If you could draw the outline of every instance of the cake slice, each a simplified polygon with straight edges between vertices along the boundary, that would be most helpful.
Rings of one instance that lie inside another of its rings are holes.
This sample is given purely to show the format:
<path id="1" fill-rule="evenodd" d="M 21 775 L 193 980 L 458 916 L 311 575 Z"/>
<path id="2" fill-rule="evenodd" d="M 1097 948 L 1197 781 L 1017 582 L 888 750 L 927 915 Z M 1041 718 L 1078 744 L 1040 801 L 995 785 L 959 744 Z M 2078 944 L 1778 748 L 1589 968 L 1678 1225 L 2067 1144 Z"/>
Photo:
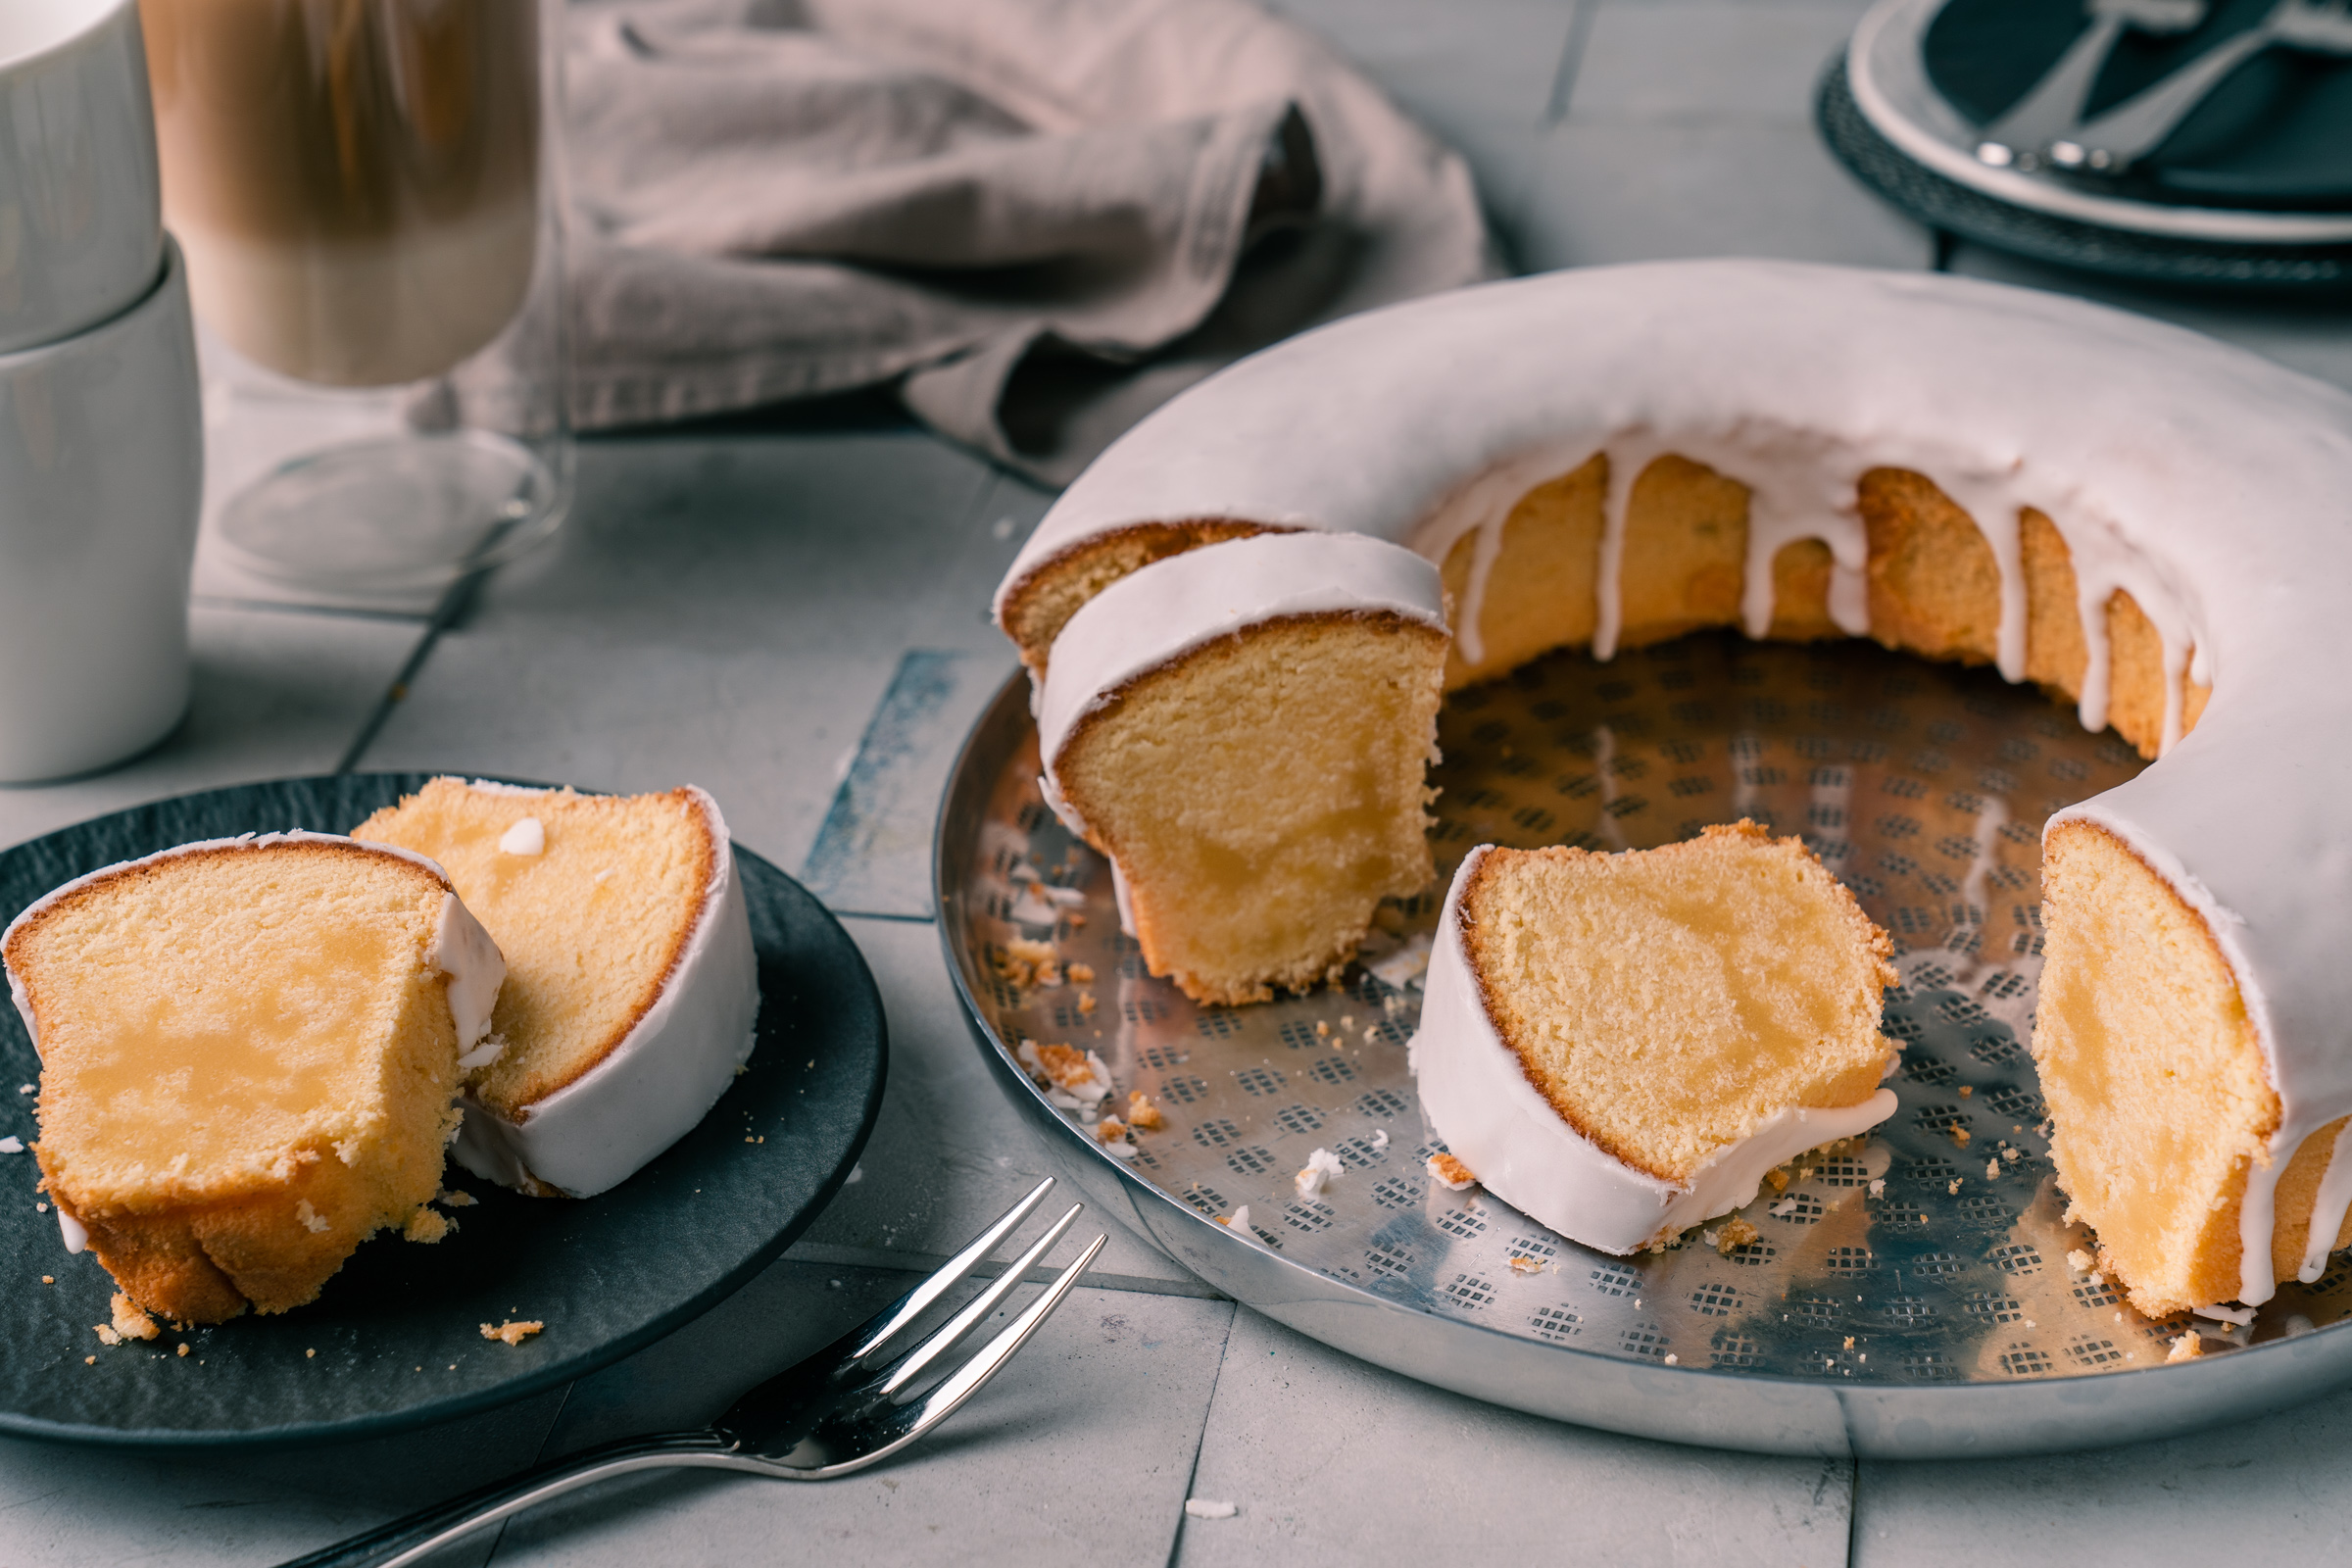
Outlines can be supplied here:
<path id="1" fill-rule="evenodd" d="M 70 1250 L 89 1247 L 137 1307 L 183 1322 L 220 1322 L 247 1309 L 279 1312 L 312 1300 L 364 1239 L 385 1227 L 436 1240 L 448 1223 L 428 1209 L 457 1122 L 458 1057 L 483 1036 L 504 967 L 497 951 L 437 869 L 418 858 L 333 837 L 298 833 L 195 844 L 95 872 L 55 891 L 15 919 L 0 942 L 16 1002 L 42 1058 L 36 1153 Z"/>
<path id="2" fill-rule="evenodd" d="M 1360 944 L 1381 899 L 1419 892 L 1435 875 L 1426 842 L 1427 767 L 1436 756 L 1436 717 L 1449 641 L 1436 567 L 1405 549 L 1353 535 L 1278 534 L 1209 546 L 1142 567 L 1080 608 L 1055 642 L 1039 708 L 1046 795 L 1065 822 L 1112 860 L 1122 919 L 1151 968 L 1201 1003 L 1243 1004 L 1336 977 Z"/>
<path id="3" fill-rule="evenodd" d="M 354 837 L 412 850 L 437 860 L 508 956 L 490 1038 L 464 1061 L 465 1117 L 455 1153 L 475 1174 L 541 1196 L 590 1197 L 622 1181 L 702 1120 L 750 1054 L 760 1000 L 748 909 L 723 818 L 710 795 L 695 787 L 623 798 L 440 777 L 356 827 Z"/>
<path id="4" fill-rule="evenodd" d="M 1621 1255 L 1752 1201 L 1764 1173 L 1806 1150 L 1863 1132 L 1892 1114 L 1896 1097 L 1878 1086 L 1894 1061 L 1894 1048 L 1879 1032 L 1884 988 L 1895 981 L 1888 939 L 1801 843 L 1743 821 L 1666 848 L 1608 855 L 1571 849 L 1476 849 L 1456 872 L 1433 953 L 1411 1061 L 1431 1125 L 1487 1189 L 1572 1240 Z"/>

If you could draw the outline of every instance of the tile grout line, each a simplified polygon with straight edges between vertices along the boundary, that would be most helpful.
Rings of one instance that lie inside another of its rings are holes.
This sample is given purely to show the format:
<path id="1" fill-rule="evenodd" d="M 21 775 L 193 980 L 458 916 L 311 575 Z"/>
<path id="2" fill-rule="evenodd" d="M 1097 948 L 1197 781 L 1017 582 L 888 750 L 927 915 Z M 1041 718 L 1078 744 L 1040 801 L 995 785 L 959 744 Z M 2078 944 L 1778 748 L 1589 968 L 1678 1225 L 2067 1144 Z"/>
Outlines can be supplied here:
<path id="1" fill-rule="evenodd" d="M 1848 1526 L 1843 1562 L 1845 1568 L 1855 1568 L 1860 1497 L 1860 1458 L 1858 1454 L 1849 1457 L 1847 1461 L 1848 1500 Z"/>
<path id="2" fill-rule="evenodd" d="M 1566 117 L 1584 51 L 1588 41 L 1595 10 L 1594 0 L 1576 0 L 1568 31 L 1546 102 L 1543 122 L 1545 127 L 1557 126 Z"/>
<path id="3" fill-rule="evenodd" d="M 1177 1568 L 1190 1515 L 1183 1505 L 1191 1499 L 1200 1457 L 1204 1449 L 1206 1430 L 1230 1353 L 1234 1317 L 1229 1315 L 1217 1370 L 1208 1396 L 1203 1402 L 1201 1419 L 1177 1514 L 1176 1523 L 1164 1568 Z M 1235 1303 L 1234 1311 L 1238 1313 L 1240 1303 Z"/>

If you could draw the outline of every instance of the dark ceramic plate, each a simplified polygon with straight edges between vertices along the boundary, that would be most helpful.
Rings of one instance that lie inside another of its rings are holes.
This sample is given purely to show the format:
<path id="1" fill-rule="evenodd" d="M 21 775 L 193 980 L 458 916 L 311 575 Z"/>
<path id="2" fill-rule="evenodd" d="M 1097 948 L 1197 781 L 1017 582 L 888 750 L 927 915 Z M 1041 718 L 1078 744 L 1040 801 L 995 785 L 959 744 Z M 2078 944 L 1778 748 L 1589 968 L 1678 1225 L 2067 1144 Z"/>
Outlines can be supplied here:
<path id="1" fill-rule="evenodd" d="M 819 1212 L 849 1173 L 879 1109 L 887 1060 L 879 994 L 857 948 L 817 901 L 773 865 L 738 847 L 759 962 L 762 1004 L 751 1063 L 699 1126 L 620 1187 L 586 1201 L 528 1200 L 451 1168 L 448 1181 L 479 1198 L 442 1244 L 418 1247 L 384 1234 L 363 1246 L 312 1305 L 107 1348 L 92 1330 L 108 1320 L 112 1282 L 92 1256 L 66 1254 L 53 1213 L 36 1212 L 38 1171 L 29 1152 L 0 1159 L 0 1432 L 48 1439 L 152 1446 L 272 1445 L 372 1436 L 448 1420 L 521 1397 L 618 1359 L 708 1309 L 774 1258 Z M 0 920 L 73 876 L 183 842 L 296 827 L 342 833 L 427 776 L 385 774 L 286 780 L 201 793 L 104 816 L 0 853 Z M 0 1013 L 0 1134 L 34 1139 L 33 1098 L 14 1089 L 37 1081 L 38 1063 L 13 1007 Z M 541 1318 L 547 1330 L 514 1348 L 482 1339 L 479 1324 Z"/>

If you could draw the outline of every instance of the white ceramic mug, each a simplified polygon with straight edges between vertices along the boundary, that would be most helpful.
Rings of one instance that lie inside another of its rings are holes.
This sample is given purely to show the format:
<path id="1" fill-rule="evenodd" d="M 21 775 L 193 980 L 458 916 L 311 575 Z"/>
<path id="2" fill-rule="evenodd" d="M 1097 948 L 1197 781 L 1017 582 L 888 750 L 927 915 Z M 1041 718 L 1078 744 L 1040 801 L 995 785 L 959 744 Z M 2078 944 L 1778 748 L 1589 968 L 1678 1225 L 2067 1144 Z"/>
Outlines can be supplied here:
<path id="1" fill-rule="evenodd" d="M 24 782 L 82 773 L 123 760 L 161 739 L 179 721 L 189 694 L 188 596 L 202 486 L 202 426 L 193 330 L 183 264 L 167 240 L 162 277 L 144 298 L 109 321 L 61 343 L 0 357 L 0 781 Z"/>
<path id="2" fill-rule="evenodd" d="M 0 0 L 0 354 L 65 339 L 114 316 L 150 293 L 160 272 L 163 243 L 154 122 L 136 0 Z"/>

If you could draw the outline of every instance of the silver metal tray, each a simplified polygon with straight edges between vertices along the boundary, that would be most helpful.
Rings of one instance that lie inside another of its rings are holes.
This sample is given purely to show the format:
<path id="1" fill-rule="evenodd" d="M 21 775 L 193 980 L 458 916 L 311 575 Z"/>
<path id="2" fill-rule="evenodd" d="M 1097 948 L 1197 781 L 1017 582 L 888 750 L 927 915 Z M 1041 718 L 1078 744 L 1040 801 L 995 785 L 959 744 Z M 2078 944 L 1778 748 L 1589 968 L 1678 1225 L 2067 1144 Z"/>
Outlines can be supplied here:
<path id="1" fill-rule="evenodd" d="M 1897 1114 L 1854 1152 L 1808 1161 L 1742 1213 L 1759 1238 L 1726 1252 L 1695 1238 L 1676 1250 L 1620 1260 L 1571 1244 L 1482 1191 L 1446 1192 L 1423 1168 L 1435 1149 L 1405 1064 L 1420 995 L 1352 968 L 1347 987 L 1245 1008 L 1201 1008 L 1149 974 L 1118 925 L 1107 867 L 1043 807 L 1025 678 L 1009 682 L 968 739 L 943 802 L 934 867 L 942 941 L 982 1049 L 1079 1187 L 1218 1290 L 1320 1341 L 1401 1373 L 1498 1403 L 1629 1434 L 1766 1451 L 1921 1457 L 2043 1451 L 2147 1440 L 2280 1408 L 2352 1379 L 2352 1270 L 2341 1258 L 2312 1287 L 2287 1286 L 2241 1329 L 2202 1320 L 2204 1357 L 2165 1364 L 2189 1320 L 2148 1321 L 2068 1259 L 2089 1237 L 2066 1223 L 2047 1160 L 2029 1037 L 2038 964 L 2038 834 L 2047 813 L 2128 778 L 2141 763 L 2115 736 L 2084 734 L 2069 712 L 1985 671 L 1930 665 L 1859 642 L 1795 648 L 1724 637 L 1690 638 L 1604 663 L 1557 654 L 1446 704 L 1434 842 L 1444 874 L 1475 844 L 1651 847 L 1743 815 L 1804 837 L 1896 941 L 1903 985 L 1888 994 L 1886 1029 L 1906 1042 Z M 1121 1159 L 1092 1139 L 1089 1116 L 1057 1109 L 1010 1054 L 1025 1038 L 1098 1052 L 1118 1088 L 1151 1094 L 1167 1120 Z M 997 961 L 1012 939 L 1049 940 L 1094 982 L 1013 986 Z M 1317 1199 L 1298 1198 L 1292 1177 L 1322 1147 L 1348 1167 Z M 1398 938 L 1433 929 L 1443 887 L 1388 910 Z M 1249 1234 L 1214 1222 L 1248 1205 Z"/>

